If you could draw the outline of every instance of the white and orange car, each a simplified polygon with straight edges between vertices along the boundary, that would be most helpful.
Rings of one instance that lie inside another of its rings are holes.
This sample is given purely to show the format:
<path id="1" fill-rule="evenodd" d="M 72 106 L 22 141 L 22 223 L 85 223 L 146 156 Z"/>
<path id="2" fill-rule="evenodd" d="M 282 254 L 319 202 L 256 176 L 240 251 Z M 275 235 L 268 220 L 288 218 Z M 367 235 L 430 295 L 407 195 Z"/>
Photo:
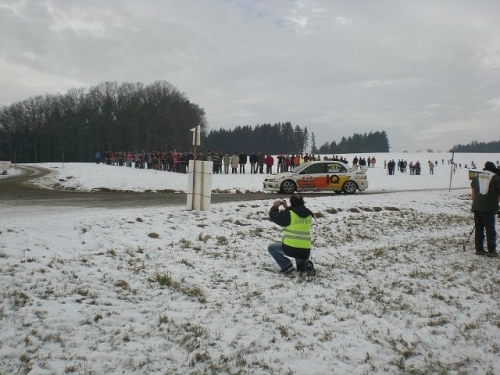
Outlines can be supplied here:
<path id="1" fill-rule="evenodd" d="M 362 168 L 358 170 L 354 170 L 344 163 L 336 160 L 325 160 L 305 163 L 295 168 L 291 171 L 265 176 L 262 190 L 287 194 L 291 194 L 296 191 L 333 191 L 337 193 L 354 194 L 356 190 L 363 191 L 368 188 L 367 172 L 367 168 Z"/>

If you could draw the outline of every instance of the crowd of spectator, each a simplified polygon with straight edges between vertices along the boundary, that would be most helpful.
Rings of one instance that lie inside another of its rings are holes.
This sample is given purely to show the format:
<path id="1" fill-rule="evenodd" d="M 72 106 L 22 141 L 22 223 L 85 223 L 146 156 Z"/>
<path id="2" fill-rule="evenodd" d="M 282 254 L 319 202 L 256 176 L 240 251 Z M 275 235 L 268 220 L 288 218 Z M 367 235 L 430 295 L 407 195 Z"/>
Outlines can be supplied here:
<path id="1" fill-rule="evenodd" d="M 308 161 L 325 160 L 331 160 L 340 161 L 346 164 L 350 163 L 347 159 L 339 155 L 325 156 L 321 157 L 313 153 L 297 154 L 286 154 L 282 153 L 275 155 L 252 152 L 249 156 L 244 152 L 224 153 L 217 151 L 202 151 L 197 153 L 196 160 L 213 161 L 213 174 L 245 174 L 249 164 L 251 174 L 262 173 L 268 174 L 286 172 Z M 96 164 L 102 163 L 115 166 L 123 166 L 140 169 L 152 169 L 180 173 L 187 173 L 189 161 L 194 159 L 194 154 L 190 151 L 186 152 L 182 151 L 172 150 L 170 151 L 146 151 L 122 152 L 108 151 L 103 154 L 96 152 L 95 157 Z M 413 175 L 419 175 L 423 172 L 421 162 L 406 161 L 401 159 L 396 162 L 392 159 L 388 161 L 384 160 L 384 166 L 388 175 L 394 175 L 396 170 Z M 377 162 L 375 157 L 362 157 L 355 156 L 352 161 L 352 168 L 356 170 L 360 168 L 374 168 Z M 434 170 L 439 164 L 438 160 L 433 161 L 428 160 L 429 173 L 434 175 Z M 453 164 L 453 169 L 462 168 L 462 164 L 447 160 L 448 165 Z M 473 160 L 470 165 L 465 164 L 464 168 L 476 168 Z M 445 165 L 445 159 L 441 159 L 441 164 Z"/>
<path id="2" fill-rule="evenodd" d="M 274 172 L 278 173 L 288 171 L 306 162 L 310 161 L 321 160 L 319 155 L 311 154 L 307 153 L 303 154 L 285 154 L 281 153 L 275 156 L 258 152 L 259 153 L 252 152 L 249 156 L 244 152 L 235 152 L 231 154 L 218 151 L 203 151 L 197 153 L 196 159 L 204 161 L 212 161 L 214 174 L 230 173 L 235 174 L 246 174 L 248 163 L 250 167 L 249 173 L 253 174 L 258 173 L 262 173 L 270 174 Z M 194 155 L 191 151 L 185 152 L 173 150 L 171 151 L 139 151 L 141 152 L 108 151 L 103 154 L 96 152 L 95 157 L 95 162 L 115 166 L 123 166 L 140 169 L 150 169 L 161 170 L 180 173 L 188 173 L 189 160 L 194 160 Z M 339 160 L 346 163 L 348 162 L 345 158 L 334 155 L 332 157 L 324 156 L 322 160 Z"/>
<path id="3" fill-rule="evenodd" d="M 388 161 L 384 160 L 384 168 L 387 169 L 387 175 L 394 175 L 396 170 L 396 169 L 402 173 L 406 173 L 409 171 L 410 175 L 422 175 L 422 166 L 419 161 L 415 162 L 411 161 L 409 163 L 405 160 L 399 159 L 397 163 L 392 159 Z M 438 160 L 433 161 L 429 160 L 427 162 L 429 170 L 429 174 L 434 174 L 434 169 L 439 165 Z M 461 169 L 463 164 L 450 161 L 452 160 L 447 160 L 447 165 L 453 164 L 453 172 L 455 172 L 457 168 Z M 472 160 L 471 168 L 474 169 L 475 165 Z M 446 160 L 442 159 L 442 164 L 443 166 Z M 468 168 L 466 164 L 464 167 Z"/>

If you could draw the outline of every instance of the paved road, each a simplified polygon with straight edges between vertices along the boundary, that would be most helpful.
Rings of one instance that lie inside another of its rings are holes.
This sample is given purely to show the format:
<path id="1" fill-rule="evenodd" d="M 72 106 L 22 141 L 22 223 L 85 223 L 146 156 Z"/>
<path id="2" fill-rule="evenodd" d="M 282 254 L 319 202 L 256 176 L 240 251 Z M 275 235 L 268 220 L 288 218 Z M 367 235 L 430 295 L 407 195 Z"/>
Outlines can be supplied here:
<path id="1" fill-rule="evenodd" d="M 48 169 L 32 166 L 18 166 L 22 173 L 0 178 L 0 203 L 8 203 L 16 206 L 35 206 L 33 205 L 84 207 L 103 207 L 107 208 L 161 206 L 170 205 L 185 205 L 187 200 L 186 193 L 180 193 L 165 192 L 157 193 L 113 192 L 73 192 L 53 190 L 38 187 L 32 183 L 52 172 Z M 254 200 L 277 199 L 279 195 L 264 193 L 252 193 L 248 194 L 212 194 L 212 203 L 217 203 Z"/>
<path id="2" fill-rule="evenodd" d="M 162 192 L 158 193 L 112 192 L 75 192 L 52 190 L 38 187 L 33 184 L 34 181 L 51 173 L 49 169 L 33 166 L 17 166 L 23 173 L 0 178 L 0 204 L 7 203 L 17 206 L 53 206 L 86 207 L 121 208 L 130 207 L 144 207 L 174 205 L 186 205 L 187 197 L 185 193 Z M 246 194 L 212 194 L 212 203 L 236 202 L 241 201 L 279 199 L 287 199 L 289 195 L 265 193 L 248 193 Z M 383 191 L 368 191 L 356 194 L 370 195 L 375 194 L 387 194 L 408 191 L 436 191 L 449 190 L 444 188 Z M 333 200 L 337 193 L 321 193 L 304 193 L 304 196 L 313 197 L 320 196 L 331 196 Z"/>

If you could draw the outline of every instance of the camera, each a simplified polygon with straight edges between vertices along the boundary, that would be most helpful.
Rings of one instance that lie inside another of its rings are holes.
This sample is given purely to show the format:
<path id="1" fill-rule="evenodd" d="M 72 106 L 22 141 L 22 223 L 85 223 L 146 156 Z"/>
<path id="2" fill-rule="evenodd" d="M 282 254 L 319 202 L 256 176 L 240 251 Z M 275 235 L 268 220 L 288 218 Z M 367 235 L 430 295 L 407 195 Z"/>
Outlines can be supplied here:
<path id="1" fill-rule="evenodd" d="M 286 200 L 282 200 L 280 203 L 282 204 L 280 205 L 285 205 L 286 204 Z M 499 210 L 499 214 L 500 216 L 500 212 Z"/>

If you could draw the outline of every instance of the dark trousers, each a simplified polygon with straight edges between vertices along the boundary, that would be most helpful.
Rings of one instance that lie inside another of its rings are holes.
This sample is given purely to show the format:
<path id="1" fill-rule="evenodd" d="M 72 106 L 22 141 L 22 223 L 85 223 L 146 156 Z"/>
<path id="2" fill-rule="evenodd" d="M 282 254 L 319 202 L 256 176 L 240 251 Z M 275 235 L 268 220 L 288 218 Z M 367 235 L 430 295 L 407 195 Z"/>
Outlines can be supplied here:
<path id="1" fill-rule="evenodd" d="M 476 251 L 484 251 L 483 245 L 484 247 L 485 231 L 486 233 L 486 237 L 488 252 L 496 252 L 496 241 L 497 235 L 495 225 L 495 214 L 482 212 L 474 212 L 475 230 L 475 247 Z"/>

